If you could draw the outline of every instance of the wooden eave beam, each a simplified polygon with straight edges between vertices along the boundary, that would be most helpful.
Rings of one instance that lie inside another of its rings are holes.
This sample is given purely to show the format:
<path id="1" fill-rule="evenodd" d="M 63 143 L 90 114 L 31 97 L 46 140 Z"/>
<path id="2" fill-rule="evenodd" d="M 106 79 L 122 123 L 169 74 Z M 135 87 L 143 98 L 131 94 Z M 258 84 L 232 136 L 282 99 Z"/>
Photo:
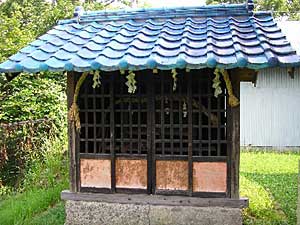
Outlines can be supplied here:
<path id="1" fill-rule="evenodd" d="M 288 68 L 288 74 L 292 80 L 293 78 L 294 80 L 295 69 L 293 66 L 292 68 Z"/>
<path id="2" fill-rule="evenodd" d="M 230 71 L 232 71 L 231 74 L 233 74 L 235 76 L 239 77 L 240 82 L 251 82 L 256 86 L 257 77 L 258 73 L 258 71 L 246 68 L 237 68 Z"/>

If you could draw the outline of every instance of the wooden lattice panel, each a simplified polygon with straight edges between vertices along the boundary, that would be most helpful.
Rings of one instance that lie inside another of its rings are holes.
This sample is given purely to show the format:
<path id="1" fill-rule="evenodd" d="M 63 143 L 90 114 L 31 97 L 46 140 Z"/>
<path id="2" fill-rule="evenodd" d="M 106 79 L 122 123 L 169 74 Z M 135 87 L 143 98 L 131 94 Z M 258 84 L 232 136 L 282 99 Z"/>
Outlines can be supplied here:
<path id="1" fill-rule="evenodd" d="M 82 191 L 89 191 L 129 193 L 176 194 L 188 195 L 192 193 L 196 196 L 217 196 L 222 197 L 227 196 L 226 187 L 226 169 L 228 138 L 227 123 L 227 115 L 231 115 L 227 110 L 228 95 L 224 92 L 216 98 L 212 86 L 213 70 L 207 69 L 190 71 L 180 70 L 175 90 L 171 71 L 159 71 L 159 76 L 153 76 L 152 71 L 136 72 L 137 89 L 134 94 L 129 93 L 126 84 L 126 77 L 118 73 L 103 72 L 101 76 L 102 85 L 96 89 L 92 87 L 94 77 L 88 76 L 79 93 L 78 104 L 80 111 L 81 129 L 77 148 L 80 152 L 81 168 L 80 174 Z M 225 83 L 221 80 L 221 87 L 225 90 Z M 217 168 L 211 168 L 212 165 L 217 165 Z"/>
<path id="2" fill-rule="evenodd" d="M 116 162 L 116 187 L 119 188 L 125 188 L 142 189 L 146 189 L 147 187 L 147 160 L 133 160 L 117 159 Z"/>
<path id="3" fill-rule="evenodd" d="M 80 171 L 81 185 L 82 187 L 103 188 L 111 188 L 111 162 L 110 160 L 96 159 L 81 159 L 80 162 Z"/>
<path id="4" fill-rule="evenodd" d="M 186 161 L 181 161 L 175 160 L 173 161 L 160 160 L 156 161 L 156 188 L 162 190 L 188 190 L 188 162 Z"/>
<path id="5" fill-rule="evenodd" d="M 227 167 L 225 162 L 193 162 L 193 191 L 196 192 L 226 192 L 227 188 L 226 189 L 227 171 Z"/>

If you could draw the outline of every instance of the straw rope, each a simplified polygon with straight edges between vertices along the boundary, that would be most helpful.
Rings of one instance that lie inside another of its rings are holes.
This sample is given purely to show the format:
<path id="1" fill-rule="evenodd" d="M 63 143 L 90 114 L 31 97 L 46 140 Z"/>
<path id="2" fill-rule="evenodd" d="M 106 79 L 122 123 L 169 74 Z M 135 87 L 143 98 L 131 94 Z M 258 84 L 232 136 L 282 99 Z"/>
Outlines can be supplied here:
<path id="1" fill-rule="evenodd" d="M 81 127 L 79 113 L 79 108 L 77 104 L 77 101 L 80 89 L 84 81 L 88 75 L 88 72 L 84 72 L 79 79 L 76 85 L 75 90 L 73 101 L 73 102 L 70 109 L 68 113 L 69 119 L 72 122 L 74 122 L 75 127 L 78 132 L 80 131 Z"/>

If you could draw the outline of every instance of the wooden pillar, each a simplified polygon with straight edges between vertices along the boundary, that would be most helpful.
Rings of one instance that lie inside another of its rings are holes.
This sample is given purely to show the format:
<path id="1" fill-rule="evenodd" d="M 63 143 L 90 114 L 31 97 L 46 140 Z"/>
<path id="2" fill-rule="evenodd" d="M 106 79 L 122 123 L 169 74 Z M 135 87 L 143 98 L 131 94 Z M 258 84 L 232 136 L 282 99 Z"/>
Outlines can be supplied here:
<path id="1" fill-rule="evenodd" d="M 69 173 L 70 179 L 70 191 L 73 192 L 77 192 L 78 190 L 78 183 L 77 164 L 76 142 L 77 140 L 76 135 L 76 130 L 73 122 L 70 122 L 69 117 L 68 119 L 68 147 L 70 163 Z M 67 72 L 67 96 L 68 112 L 73 102 L 74 95 L 75 89 L 75 73 L 71 72 Z"/>
<path id="2" fill-rule="evenodd" d="M 230 182 L 230 197 L 233 198 L 238 199 L 239 197 L 239 177 L 240 157 L 240 105 L 236 107 L 229 107 L 229 112 L 228 125 L 229 129 L 228 131 L 228 135 L 230 164 L 229 172 Z M 240 78 L 239 74 L 234 72 L 235 71 L 231 71 L 230 77 L 233 89 L 233 92 L 235 96 L 239 99 L 240 99 Z"/>

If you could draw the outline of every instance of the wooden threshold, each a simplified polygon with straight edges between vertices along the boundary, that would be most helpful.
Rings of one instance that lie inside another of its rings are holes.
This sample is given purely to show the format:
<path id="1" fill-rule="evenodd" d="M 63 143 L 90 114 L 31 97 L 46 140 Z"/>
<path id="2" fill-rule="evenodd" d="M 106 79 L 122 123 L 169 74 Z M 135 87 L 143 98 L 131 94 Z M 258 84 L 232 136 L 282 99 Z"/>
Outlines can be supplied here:
<path id="1" fill-rule="evenodd" d="M 114 194 L 92 193 L 79 193 L 71 192 L 66 190 L 61 192 L 61 197 L 63 200 L 84 201 L 102 202 L 111 203 L 126 204 L 151 205 L 180 206 L 203 207 L 214 207 L 237 208 L 247 208 L 249 204 L 248 198 L 233 199 L 229 198 L 205 198 L 182 196 L 170 196 L 158 195 L 136 194 Z"/>

